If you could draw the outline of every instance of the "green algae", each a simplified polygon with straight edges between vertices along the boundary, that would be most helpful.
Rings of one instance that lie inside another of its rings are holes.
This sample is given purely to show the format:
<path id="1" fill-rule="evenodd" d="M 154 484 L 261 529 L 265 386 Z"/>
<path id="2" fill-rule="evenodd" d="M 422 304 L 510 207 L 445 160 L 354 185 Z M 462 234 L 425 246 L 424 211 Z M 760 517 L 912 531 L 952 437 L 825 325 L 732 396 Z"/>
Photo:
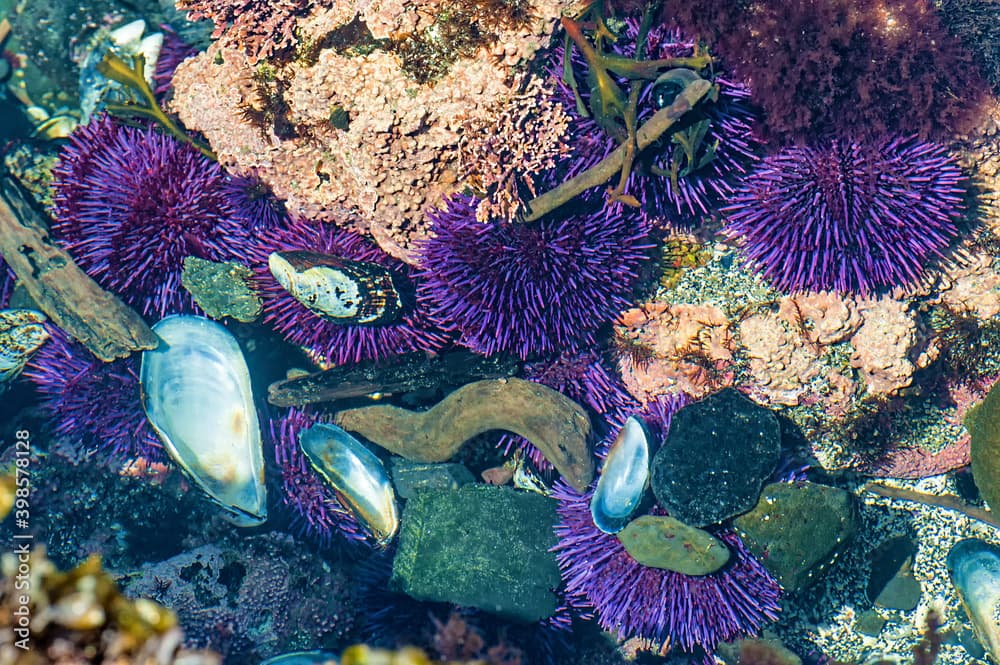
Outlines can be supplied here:
<path id="1" fill-rule="evenodd" d="M 1000 510 L 1000 389 L 995 385 L 989 392 L 984 400 L 970 410 L 964 421 L 971 437 L 971 462 L 973 479 L 981 495 L 991 510 Z"/>

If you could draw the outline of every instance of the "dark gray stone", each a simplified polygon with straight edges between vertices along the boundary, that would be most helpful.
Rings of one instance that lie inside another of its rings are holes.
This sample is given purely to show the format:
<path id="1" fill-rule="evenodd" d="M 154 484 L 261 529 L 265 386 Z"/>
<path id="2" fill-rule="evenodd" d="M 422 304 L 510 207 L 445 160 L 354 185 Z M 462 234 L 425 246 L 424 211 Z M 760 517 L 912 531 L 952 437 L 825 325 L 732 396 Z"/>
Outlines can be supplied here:
<path id="1" fill-rule="evenodd" d="M 552 616 L 557 606 L 557 598 L 553 591 L 560 585 L 560 573 L 553 553 L 549 551 L 556 543 L 553 527 L 557 519 L 554 500 L 538 494 L 474 483 L 455 490 L 423 490 L 407 503 L 402 516 L 398 547 L 393 563 L 392 585 L 418 600 L 449 602 L 477 608 L 513 619 L 531 622 Z"/>
<path id="2" fill-rule="evenodd" d="M 774 470 L 780 453 L 780 425 L 775 415 L 732 389 L 727 389 L 683 408 L 674 415 L 665 442 L 653 458 L 651 484 L 658 502 L 674 517 L 689 525 L 701 527 L 717 523 L 750 510 L 756 504 L 762 485 Z"/>
<path id="3" fill-rule="evenodd" d="M 867 593 L 870 600 L 880 607 L 909 611 L 914 609 L 919 602 L 921 589 L 912 572 L 912 563 L 916 550 L 916 544 L 909 536 L 896 536 L 880 543 L 873 553 Z"/>
<path id="4" fill-rule="evenodd" d="M 439 490 L 455 490 L 465 485 L 474 483 L 475 479 L 471 473 L 464 465 L 457 463 L 426 463 L 414 462 L 401 457 L 393 457 L 391 461 L 392 478 L 397 494 L 404 499 L 414 498 L 418 492 L 432 489 Z"/>
<path id="5" fill-rule="evenodd" d="M 856 530 L 856 521 L 853 495 L 841 489 L 807 482 L 769 484 L 763 489 L 757 506 L 751 511 L 735 519 L 733 523 L 749 550 L 779 581 L 787 591 L 797 591 L 814 582 Z"/>

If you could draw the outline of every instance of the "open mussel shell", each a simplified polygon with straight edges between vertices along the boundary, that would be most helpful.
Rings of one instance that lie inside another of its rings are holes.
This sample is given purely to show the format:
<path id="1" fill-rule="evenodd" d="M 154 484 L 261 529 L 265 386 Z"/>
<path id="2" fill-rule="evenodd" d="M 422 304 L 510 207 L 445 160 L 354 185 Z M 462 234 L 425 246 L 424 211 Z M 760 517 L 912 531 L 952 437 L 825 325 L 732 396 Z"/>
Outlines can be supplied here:
<path id="1" fill-rule="evenodd" d="M 211 498 L 225 509 L 230 520 L 240 526 L 256 526 L 266 521 L 266 498 L 261 432 L 252 395 L 249 371 L 237 341 L 222 325 L 203 317 L 180 315 L 163 319 L 152 328 L 162 341 L 157 348 L 143 353 L 140 374 L 144 408 L 149 421 L 159 436 L 170 456 Z"/>
<path id="2" fill-rule="evenodd" d="M 1000 547 L 977 539 L 967 539 L 954 544 L 947 557 L 947 566 L 955 588 L 979 640 L 995 661 L 1000 663 L 1000 596 Z"/>
<path id="3" fill-rule="evenodd" d="M 398 529 L 399 521 L 394 492 L 391 481 L 381 460 L 358 440 L 341 428 L 332 424 L 318 423 L 299 434 L 300 445 L 315 470 L 322 475 L 359 521 L 363 522 L 375 536 L 379 544 L 383 545 L 390 541 Z"/>
<path id="4" fill-rule="evenodd" d="M 268 262 L 269 270 L 281 286 L 303 305 L 328 320 L 345 325 L 366 325 L 385 324 L 397 320 L 402 313 L 403 303 L 390 271 L 375 263 L 350 260 L 320 253 L 303 251 L 272 252 Z"/>
<path id="5" fill-rule="evenodd" d="M 632 416 L 626 420 L 608 451 L 590 504 L 593 521 L 602 532 L 613 534 L 622 530 L 640 503 L 649 481 L 650 435 L 642 419 Z"/>

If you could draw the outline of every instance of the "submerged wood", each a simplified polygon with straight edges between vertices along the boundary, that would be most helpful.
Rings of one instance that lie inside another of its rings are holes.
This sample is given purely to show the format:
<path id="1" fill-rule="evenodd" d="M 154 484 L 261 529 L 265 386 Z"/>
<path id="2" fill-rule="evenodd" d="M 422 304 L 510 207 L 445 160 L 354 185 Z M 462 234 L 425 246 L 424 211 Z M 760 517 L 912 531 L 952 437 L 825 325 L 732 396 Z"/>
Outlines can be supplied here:
<path id="1" fill-rule="evenodd" d="M 616 174 L 621 172 L 630 145 L 622 144 L 601 161 L 585 171 L 526 203 L 525 209 L 531 211 L 520 220 L 526 222 L 534 222 L 587 190 L 604 184 Z M 650 146 L 657 140 L 711 91 L 712 82 L 699 78 L 687 85 L 672 104 L 659 110 L 636 131 L 636 148 L 640 151 Z"/>
<path id="2" fill-rule="evenodd" d="M 0 252 L 39 308 L 57 325 L 76 339 L 104 362 L 126 357 L 135 351 L 155 348 L 159 340 L 138 314 L 112 294 L 104 290 L 71 260 L 69 255 L 53 243 L 49 237 L 46 220 L 31 205 L 11 178 L 5 174 L 0 174 Z"/>
<path id="3" fill-rule="evenodd" d="M 589 447 L 591 424 L 585 411 L 577 404 L 559 392 L 534 382 L 512 378 L 474 382 L 457 389 L 428 411 L 416 412 L 389 405 L 378 405 L 340 411 L 335 417 L 336 423 L 344 429 L 358 433 L 376 444 L 408 459 L 420 462 L 442 462 L 451 458 L 467 440 L 490 430 L 506 430 L 522 436 L 535 445 L 572 486 L 580 491 L 584 491 L 593 478 L 594 469 Z"/>
<path id="4" fill-rule="evenodd" d="M 431 387 L 461 385 L 475 380 L 500 378 L 512 376 L 520 370 L 520 363 L 508 354 L 486 357 L 467 351 L 456 351 L 429 356 L 422 352 L 410 353 L 379 362 L 371 361 L 335 367 L 324 371 L 273 383 L 269 388 L 268 401 L 273 405 L 281 407 L 299 406 L 312 403 L 341 400 L 371 395 L 375 393 L 387 394 L 408 392 Z"/>

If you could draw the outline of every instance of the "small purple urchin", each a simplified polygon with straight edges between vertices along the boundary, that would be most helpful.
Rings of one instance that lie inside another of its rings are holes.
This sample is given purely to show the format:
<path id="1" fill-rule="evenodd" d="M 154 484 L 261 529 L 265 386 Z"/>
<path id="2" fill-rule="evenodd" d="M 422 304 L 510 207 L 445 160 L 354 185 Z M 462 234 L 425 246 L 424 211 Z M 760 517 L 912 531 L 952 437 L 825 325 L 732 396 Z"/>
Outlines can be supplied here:
<path id="1" fill-rule="evenodd" d="M 149 315 L 163 316 L 167 313 L 192 309 L 190 296 L 180 287 L 184 257 L 193 256 L 212 261 L 241 258 L 249 250 L 250 236 L 234 216 L 223 190 L 225 175 L 218 164 L 207 159 L 189 145 L 150 127 L 145 129 L 121 125 L 105 115 L 76 130 L 63 150 L 58 164 L 53 171 L 54 235 L 84 270 L 106 288 Z"/>
<path id="2" fill-rule="evenodd" d="M 460 334 L 459 342 L 484 356 L 506 351 L 525 359 L 533 355 L 577 351 L 595 347 L 597 330 L 626 308 L 642 262 L 648 258 L 648 226 L 638 218 L 627 218 L 619 212 L 598 211 L 563 218 L 548 216 L 534 223 L 477 222 L 475 198 L 458 194 L 447 201 L 445 209 L 429 212 L 434 235 L 419 247 L 422 282 L 417 293 L 431 304 L 438 319 L 451 322 Z"/>
<path id="3" fill-rule="evenodd" d="M 173 75 L 178 65 L 188 58 L 198 54 L 199 50 L 185 41 L 169 24 L 160 24 L 160 30 L 163 35 L 163 43 L 156 64 L 153 76 L 154 92 L 160 98 L 171 89 Z"/>
<path id="4" fill-rule="evenodd" d="M 71 441 L 86 455 L 94 454 L 118 462 L 130 461 L 142 458 L 149 462 L 167 462 L 167 457 L 160 441 L 146 418 L 141 402 L 137 355 L 109 363 L 100 361 L 81 345 L 70 340 L 62 330 L 49 325 L 50 340 L 39 349 L 29 361 L 23 375 L 34 383 L 40 396 L 43 408 L 49 413 L 57 434 Z"/>
<path id="5" fill-rule="evenodd" d="M 274 444 L 275 460 L 280 470 L 283 490 L 282 501 L 290 509 L 294 526 L 301 534 L 314 539 L 324 546 L 329 546 L 334 540 L 334 534 L 340 534 L 349 541 L 362 542 L 366 540 L 365 530 L 359 524 L 351 512 L 342 505 L 335 493 L 311 466 L 299 445 L 299 433 L 319 421 L 316 417 L 301 410 L 293 408 L 283 415 L 270 421 L 270 434 Z"/>
<path id="6" fill-rule="evenodd" d="M 399 321 L 382 325 L 342 325 L 322 318 L 292 297 L 277 281 L 268 269 L 268 257 L 272 252 L 303 250 L 328 254 L 346 259 L 376 263 L 398 276 L 397 285 L 404 286 L 411 281 L 411 269 L 407 265 L 383 252 L 374 242 L 356 233 L 325 223 L 294 218 L 287 226 L 280 226 L 260 233 L 259 242 L 248 256 L 253 260 L 257 284 L 264 299 L 264 320 L 272 325 L 291 343 L 302 346 L 337 365 L 368 360 L 377 360 L 416 350 L 434 351 L 441 348 L 448 340 L 421 302 L 412 302 L 411 294 L 404 294 L 405 310 Z"/>
<path id="7" fill-rule="evenodd" d="M 838 140 L 824 148 L 792 147 L 766 159 L 724 211 L 728 216 L 727 233 L 738 241 L 749 264 L 781 291 L 828 290 L 866 295 L 882 289 L 907 285 L 917 281 L 931 262 L 943 258 L 945 249 L 958 232 L 957 224 L 963 212 L 962 172 L 943 147 L 914 139 L 897 137 L 870 144 Z"/>
<path id="8" fill-rule="evenodd" d="M 709 126 L 697 154 L 702 157 L 710 146 L 714 146 L 714 155 L 708 163 L 683 176 L 678 175 L 675 186 L 670 174 L 672 167 L 681 170 L 679 144 L 672 141 L 663 141 L 640 154 L 628 178 L 625 191 L 640 200 L 642 213 L 656 226 L 687 224 L 707 214 L 719 202 L 726 202 L 735 190 L 734 182 L 746 176 L 756 161 L 761 142 L 752 129 L 756 114 L 750 105 L 750 90 L 743 84 L 718 77 L 714 81 L 719 87 L 718 100 L 703 103 L 699 110 L 682 121 L 679 127 L 683 129 L 698 121 L 708 119 Z M 592 117 L 580 115 L 573 92 L 562 80 L 563 47 L 555 49 L 551 72 L 557 83 L 557 95 L 572 117 L 569 133 L 576 148 L 569 159 L 567 176 L 577 175 L 603 159 L 618 146 L 619 141 L 609 134 Z M 646 41 L 646 52 L 649 59 L 692 56 L 696 43 L 660 24 L 649 31 Z M 620 56 L 634 58 L 640 21 L 630 17 L 613 49 Z M 581 99 L 588 103 L 587 63 L 576 47 L 572 47 L 571 61 Z M 638 124 L 649 119 L 658 109 L 653 82 L 648 82 L 640 93 Z M 627 91 L 629 83 L 621 78 L 618 83 Z"/>
<path id="9" fill-rule="evenodd" d="M 764 624 L 777 618 L 781 590 L 775 579 L 747 552 L 739 538 L 728 530 L 715 530 L 714 535 L 725 542 L 732 552 L 730 562 L 718 572 L 702 576 L 690 576 L 640 565 L 626 551 L 616 535 L 603 533 L 594 525 L 590 510 L 593 487 L 583 495 L 559 480 L 552 494 L 559 502 L 560 523 L 555 527 L 560 542 L 554 547 L 569 597 L 578 597 L 594 608 L 602 628 L 616 633 L 620 639 L 641 638 L 659 645 L 669 642 L 686 652 L 705 650 L 705 663 L 714 662 L 710 656 L 720 642 L 756 634 Z M 660 437 L 668 430 L 671 417 L 687 400 L 683 397 L 675 396 L 656 400 L 640 412 L 654 437 Z"/>
<path id="10" fill-rule="evenodd" d="M 600 418 L 603 425 L 620 426 L 637 404 L 636 400 L 626 391 L 619 380 L 610 373 L 596 352 L 587 352 L 578 354 L 564 353 L 551 360 L 526 364 L 521 378 L 540 383 L 558 391 L 587 408 Z M 509 454 L 514 447 L 525 452 L 537 469 L 547 472 L 553 468 L 551 464 L 538 449 L 522 437 L 511 434 L 504 434 L 498 443 L 498 447 L 503 447 L 504 454 Z"/>
<path id="11" fill-rule="evenodd" d="M 226 198 L 233 210 L 233 214 L 243 227 L 256 235 L 288 224 L 286 210 L 283 202 L 276 198 L 270 187 L 260 179 L 255 169 L 245 174 L 229 174 L 226 178 L 224 188 Z"/>

